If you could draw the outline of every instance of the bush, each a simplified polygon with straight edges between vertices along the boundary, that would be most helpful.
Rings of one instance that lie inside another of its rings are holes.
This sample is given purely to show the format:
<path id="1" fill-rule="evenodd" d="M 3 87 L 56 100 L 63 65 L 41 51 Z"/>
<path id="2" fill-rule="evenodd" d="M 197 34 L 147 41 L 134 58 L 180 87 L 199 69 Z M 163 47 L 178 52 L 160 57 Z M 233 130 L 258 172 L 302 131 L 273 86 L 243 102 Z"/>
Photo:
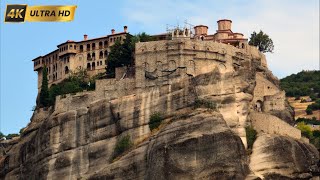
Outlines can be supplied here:
<path id="1" fill-rule="evenodd" d="M 308 107 L 306 110 L 306 114 L 309 115 L 313 114 L 312 109 Z"/>
<path id="2" fill-rule="evenodd" d="M 159 127 L 159 126 L 163 120 L 164 119 L 162 115 L 160 114 L 162 113 L 156 112 L 150 116 L 149 125 L 149 127 L 151 131 L 156 128 Z"/>
<path id="3" fill-rule="evenodd" d="M 256 140 L 257 133 L 255 129 L 251 126 L 248 126 L 245 128 L 246 132 L 247 143 L 248 149 L 252 149 L 254 141 Z"/>
<path id="4" fill-rule="evenodd" d="M 113 158 L 114 159 L 125 152 L 126 151 L 131 148 L 133 144 L 130 139 L 130 137 L 131 136 L 127 135 L 121 138 L 121 139 L 117 141 L 114 151 Z"/>
<path id="5" fill-rule="evenodd" d="M 194 103 L 194 108 L 200 108 L 202 107 L 210 109 L 216 109 L 216 103 L 212 101 L 203 99 L 196 99 Z"/>

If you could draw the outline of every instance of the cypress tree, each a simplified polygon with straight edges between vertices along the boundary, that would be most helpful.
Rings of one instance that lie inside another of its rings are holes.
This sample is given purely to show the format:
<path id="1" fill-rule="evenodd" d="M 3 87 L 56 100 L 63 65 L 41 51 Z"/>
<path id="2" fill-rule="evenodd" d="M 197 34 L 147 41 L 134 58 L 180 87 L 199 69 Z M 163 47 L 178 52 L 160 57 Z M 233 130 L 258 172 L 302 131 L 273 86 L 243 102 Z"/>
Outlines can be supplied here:
<path id="1" fill-rule="evenodd" d="M 40 94 L 40 106 L 43 107 L 47 107 L 49 104 L 49 94 L 48 85 L 47 70 L 46 66 L 44 66 L 42 72 L 43 77 L 42 78 L 42 82 Z"/>

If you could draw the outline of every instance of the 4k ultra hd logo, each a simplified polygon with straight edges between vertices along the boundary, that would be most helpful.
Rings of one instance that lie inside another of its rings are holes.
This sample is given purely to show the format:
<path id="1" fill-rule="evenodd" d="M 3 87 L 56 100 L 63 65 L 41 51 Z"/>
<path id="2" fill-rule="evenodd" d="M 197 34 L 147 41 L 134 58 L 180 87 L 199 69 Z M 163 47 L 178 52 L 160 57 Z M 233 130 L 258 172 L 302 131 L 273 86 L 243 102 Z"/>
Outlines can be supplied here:
<path id="1" fill-rule="evenodd" d="M 74 5 L 63 6 L 59 5 L 41 6 L 31 6 L 19 4 L 10 4 L 12 5 L 7 5 L 7 7 L 5 15 L 5 22 L 14 22 L 12 23 L 29 21 L 32 22 L 54 22 L 52 21 L 65 22 L 72 21 L 74 18 L 76 6 Z"/>

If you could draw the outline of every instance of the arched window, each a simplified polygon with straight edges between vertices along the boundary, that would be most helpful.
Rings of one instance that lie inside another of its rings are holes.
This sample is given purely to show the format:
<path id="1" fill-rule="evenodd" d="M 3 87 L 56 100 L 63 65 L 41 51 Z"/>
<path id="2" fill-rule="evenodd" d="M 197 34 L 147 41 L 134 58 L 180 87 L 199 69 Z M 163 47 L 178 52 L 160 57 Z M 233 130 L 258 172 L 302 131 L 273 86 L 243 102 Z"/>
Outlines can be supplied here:
<path id="1" fill-rule="evenodd" d="M 91 60 L 91 56 L 90 53 L 87 53 L 87 60 Z"/>
<path id="2" fill-rule="evenodd" d="M 103 57 L 103 52 L 101 50 L 99 54 L 99 59 L 102 59 Z"/>
<path id="3" fill-rule="evenodd" d="M 80 52 L 83 52 L 83 45 L 80 45 Z"/>
<path id="4" fill-rule="evenodd" d="M 92 50 L 96 49 L 95 48 L 95 43 L 92 43 Z"/>
<path id="5" fill-rule="evenodd" d="M 69 69 L 68 66 L 65 66 L 65 74 L 68 74 L 69 73 Z"/>
<path id="6" fill-rule="evenodd" d="M 93 62 L 92 65 L 92 70 L 95 70 L 95 62 Z"/>
<path id="7" fill-rule="evenodd" d="M 99 43 L 99 49 L 101 49 L 103 45 L 101 44 L 103 44 L 101 40 Z"/>
<path id="8" fill-rule="evenodd" d="M 91 70 L 91 66 L 90 63 L 87 63 L 87 70 Z"/>
<path id="9" fill-rule="evenodd" d="M 90 44 L 87 44 L 87 51 L 90 51 Z"/>
<path id="10" fill-rule="evenodd" d="M 104 41 L 104 47 L 107 47 L 108 45 L 108 41 Z"/>
<path id="11" fill-rule="evenodd" d="M 95 53 L 92 53 L 92 59 L 95 60 Z"/>
<path id="12" fill-rule="evenodd" d="M 105 57 L 109 56 L 108 55 L 108 51 L 106 49 L 105 53 Z"/>

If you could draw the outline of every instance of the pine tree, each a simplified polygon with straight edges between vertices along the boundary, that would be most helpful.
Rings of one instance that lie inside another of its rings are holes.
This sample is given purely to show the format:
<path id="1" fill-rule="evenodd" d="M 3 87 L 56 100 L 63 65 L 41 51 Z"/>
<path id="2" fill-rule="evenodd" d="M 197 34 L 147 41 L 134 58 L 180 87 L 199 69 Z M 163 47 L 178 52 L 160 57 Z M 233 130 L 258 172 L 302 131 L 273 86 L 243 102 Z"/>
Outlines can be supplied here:
<path id="1" fill-rule="evenodd" d="M 48 85 L 47 70 L 46 66 L 44 66 L 42 72 L 43 77 L 42 78 L 42 82 L 40 94 L 40 107 L 47 107 L 49 104 L 49 94 Z"/>

